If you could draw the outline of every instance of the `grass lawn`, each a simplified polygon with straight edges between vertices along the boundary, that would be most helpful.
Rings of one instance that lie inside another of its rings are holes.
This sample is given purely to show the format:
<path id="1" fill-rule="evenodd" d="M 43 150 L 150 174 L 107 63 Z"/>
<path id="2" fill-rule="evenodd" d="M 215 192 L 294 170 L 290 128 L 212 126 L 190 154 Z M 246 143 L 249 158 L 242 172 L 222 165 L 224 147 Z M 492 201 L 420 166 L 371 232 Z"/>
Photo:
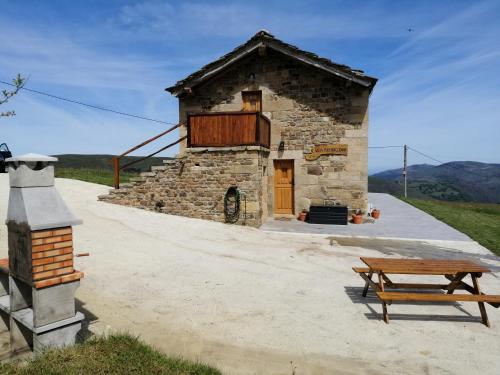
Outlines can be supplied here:
<path id="1" fill-rule="evenodd" d="M 401 198 L 405 201 L 435 217 L 467 235 L 496 254 L 500 256 L 500 204 L 490 204 L 457 202 L 449 202 L 430 200 L 408 199 Z"/>
<path id="2" fill-rule="evenodd" d="M 45 375 L 75 375 L 128 374 L 147 375 L 151 374 L 184 375 L 193 374 L 208 375 L 221 374 L 219 370 L 206 365 L 177 358 L 168 357 L 164 355 L 129 335 L 113 335 L 108 338 L 94 338 L 76 346 L 48 351 L 44 354 L 24 362 L 4 364 L 0 364 L 0 373 L 4 375 L 26 375 L 30 374 Z"/>
<path id="3" fill-rule="evenodd" d="M 56 165 L 55 172 L 56 177 L 73 179 L 100 184 L 111 186 L 113 186 L 113 171 L 105 169 L 77 168 L 58 168 Z M 129 182 L 130 178 L 138 176 L 138 174 L 127 172 L 120 172 L 120 182 L 123 183 Z"/>

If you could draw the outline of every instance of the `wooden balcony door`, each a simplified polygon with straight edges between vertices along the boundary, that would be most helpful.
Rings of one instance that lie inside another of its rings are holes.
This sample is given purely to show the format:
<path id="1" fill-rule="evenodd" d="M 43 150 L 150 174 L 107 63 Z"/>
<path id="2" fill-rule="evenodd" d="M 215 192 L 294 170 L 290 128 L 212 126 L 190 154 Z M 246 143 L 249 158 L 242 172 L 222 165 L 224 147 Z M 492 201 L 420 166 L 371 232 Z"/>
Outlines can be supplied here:
<path id="1" fill-rule="evenodd" d="M 294 191 L 293 160 L 274 160 L 274 213 L 278 215 L 293 215 L 294 213 L 293 205 L 294 197 Z"/>
<path id="2" fill-rule="evenodd" d="M 243 107 L 243 111 L 256 111 L 261 112 L 262 110 L 262 92 L 260 91 L 244 91 L 242 93 Z"/>

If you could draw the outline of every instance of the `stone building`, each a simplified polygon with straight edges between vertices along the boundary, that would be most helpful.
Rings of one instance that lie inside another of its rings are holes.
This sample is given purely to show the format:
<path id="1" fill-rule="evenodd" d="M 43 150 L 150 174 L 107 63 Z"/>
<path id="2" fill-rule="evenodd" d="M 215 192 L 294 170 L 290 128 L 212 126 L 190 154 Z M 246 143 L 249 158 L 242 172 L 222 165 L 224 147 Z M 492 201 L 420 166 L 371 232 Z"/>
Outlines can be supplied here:
<path id="1" fill-rule="evenodd" d="M 308 209 L 311 204 L 325 204 L 340 203 L 352 209 L 367 210 L 367 192 L 368 103 L 370 94 L 377 80 L 347 66 L 338 64 L 283 42 L 266 31 L 260 31 L 248 41 L 231 52 L 166 89 L 179 99 L 180 135 L 183 139 L 177 156 L 118 190 L 100 199 L 116 203 L 185 216 L 224 221 L 224 196 L 229 186 L 237 186 L 242 193 L 241 213 L 238 222 L 258 227 L 267 217 L 296 215 L 303 209 Z"/>

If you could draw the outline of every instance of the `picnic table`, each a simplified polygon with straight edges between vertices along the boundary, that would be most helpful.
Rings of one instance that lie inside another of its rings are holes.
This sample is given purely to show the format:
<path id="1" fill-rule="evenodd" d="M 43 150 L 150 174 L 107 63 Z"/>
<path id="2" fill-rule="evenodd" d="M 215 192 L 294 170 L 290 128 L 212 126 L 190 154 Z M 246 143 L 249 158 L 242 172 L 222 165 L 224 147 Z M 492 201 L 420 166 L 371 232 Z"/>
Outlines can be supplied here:
<path id="1" fill-rule="evenodd" d="M 441 302 L 477 302 L 478 304 L 483 324 L 490 326 L 485 306 L 485 302 L 496 308 L 500 307 L 500 295 L 488 295 L 483 293 L 480 288 L 478 279 L 485 273 L 491 272 L 491 270 L 475 262 L 468 260 L 429 259 L 405 259 L 360 257 L 360 259 L 369 267 L 356 267 L 352 269 L 366 281 L 362 294 L 365 298 L 370 287 L 375 291 L 382 304 L 384 322 L 389 323 L 389 318 L 386 306 L 393 301 L 407 301 L 416 302 L 420 301 Z M 405 275 L 443 275 L 448 282 L 442 284 L 418 283 L 398 283 L 392 282 L 388 275 L 392 274 Z M 472 286 L 463 280 L 467 275 L 471 275 Z M 440 293 L 424 292 L 431 290 L 443 290 L 447 293 Z M 471 294 L 460 293 L 453 293 L 457 290 L 465 290 Z M 423 292 L 412 292 L 407 290 L 409 289 L 426 290 Z M 373 274 L 377 274 L 378 282 L 372 280 Z M 385 291 L 392 288 L 397 291 Z"/>

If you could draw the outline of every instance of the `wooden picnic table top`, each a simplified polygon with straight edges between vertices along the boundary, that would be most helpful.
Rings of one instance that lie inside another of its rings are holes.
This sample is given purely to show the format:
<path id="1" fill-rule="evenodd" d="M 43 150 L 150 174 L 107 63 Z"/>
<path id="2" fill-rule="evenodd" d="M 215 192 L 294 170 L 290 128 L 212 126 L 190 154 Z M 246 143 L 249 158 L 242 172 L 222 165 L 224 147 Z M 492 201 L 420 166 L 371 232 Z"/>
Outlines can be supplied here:
<path id="1" fill-rule="evenodd" d="M 426 259 L 405 259 L 381 258 L 361 257 L 360 259 L 374 272 L 381 272 L 391 274 L 441 275 L 454 275 L 458 273 L 486 273 L 491 272 L 491 270 L 473 261 L 467 260 Z"/>

